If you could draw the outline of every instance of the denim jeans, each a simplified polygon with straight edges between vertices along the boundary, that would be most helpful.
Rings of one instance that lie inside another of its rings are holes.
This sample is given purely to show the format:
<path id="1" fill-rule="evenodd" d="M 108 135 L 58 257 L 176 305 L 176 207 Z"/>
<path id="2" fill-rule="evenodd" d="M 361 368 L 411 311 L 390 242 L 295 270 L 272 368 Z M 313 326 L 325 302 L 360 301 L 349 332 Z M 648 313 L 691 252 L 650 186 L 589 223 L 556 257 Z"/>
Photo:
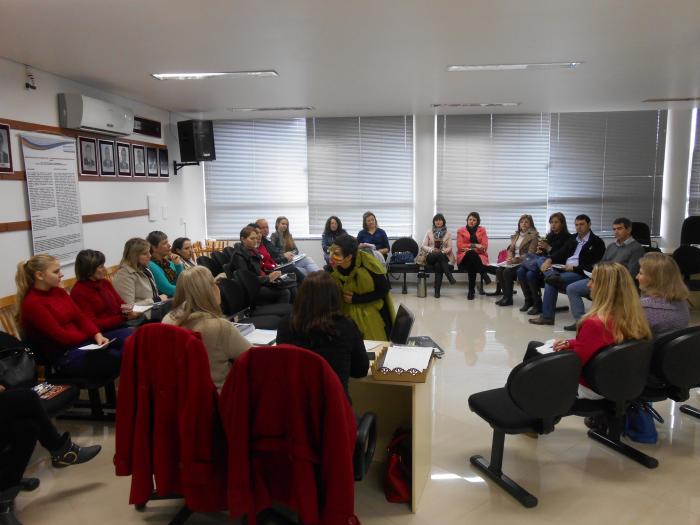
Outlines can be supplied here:
<path id="1" fill-rule="evenodd" d="M 554 319 L 556 306 L 557 298 L 559 292 L 557 287 L 546 283 L 543 300 L 542 317 L 549 319 Z M 559 273 L 558 270 L 549 268 L 545 274 L 545 278 L 558 273 L 563 283 L 565 288 L 572 283 L 583 279 L 586 277 L 574 272 L 563 272 Z"/>
<path id="2" fill-rule="evenodd" d="M 588 284 L 590 280 L 586 278 L 584 278 L 567 286 L 566 291 L 569 300 L 571 312 L 577 322 L 585 313 L 585 307 L 583 301 L 583 297 L 587 297 L 589 294 Z"/>

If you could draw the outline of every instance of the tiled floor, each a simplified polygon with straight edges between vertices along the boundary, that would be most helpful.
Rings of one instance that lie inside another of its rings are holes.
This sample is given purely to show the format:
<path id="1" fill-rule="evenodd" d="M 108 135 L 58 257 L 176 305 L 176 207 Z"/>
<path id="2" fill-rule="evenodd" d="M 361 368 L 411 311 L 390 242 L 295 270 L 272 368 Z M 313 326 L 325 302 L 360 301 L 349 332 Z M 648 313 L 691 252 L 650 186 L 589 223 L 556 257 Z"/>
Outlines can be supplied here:
<path id="1" fill-rule="evenodd" d="M 564 523 L 568 525 L 600 523 L 633 524 L 700 524 L 700 421 L 679 413 L 674 403 L 666 402 L 655 405 L 666 421 L 658 426 L 659 442 L 655 445 L 634 445 L 660 460 L 659 468 L 650 471 L 587 438 L 582 420 L 576 417 L 565 418 L 553 433 L 535 440 L 524 436 L 507 436 L 504 471 L 539 498 L 539 506 L 527 510 L 492 483 L 484 481 L 469 464 L 468 457 L 477 453 L 488 456 L 491 443 L 491 428 L 467 409 L 467 397 L 474 392 L 503 385 L 511 368 L 521 360 L 528 340 L 567 336 L 560 327 L 573 321 L 569 313 L 560 315 L 554 328 L 529 325 L 527 316 L 518 312 L 523 296 L 516 295 L 514 307 L 498 308 L 491 297 L 479 297 L 474 301 L 466 301 L 464 285 L 446 286 L 441 299 L 415 297 L 415 287 L 409 289 L 409 295 L 395 294 L 396 303 L 403 302 L 417 315 L 413 334 L 429 334 L 447 350 L 444 359 L 437 361 L 431 478 L 415 515 L 404 505 L 387 503 L 381 489 L 382 469 L 375 465 L 366 480 L 357 484 L 356 511 L 364 524 L 441 524 Z M 70 430 L 78 442 L 99 442 L 105 450 L 90 464 L 58 471 L 50 469 L 43 450 L 38 451 L 28 474 L 40 476 L 42 484 L 38 491 L 18 497 L 18 515 L 25 524 L 82 524 L 167 523 L 178 507 L 178 502 L 155 502 L 142 514 L 128 506 L 129 478 L 115 478 L 111 460 L 114 449 L 114 426 L 59 422 L 62 429 Z M 188 523 L 227 523 L 227 517 L 223 515 L 194 515 Z M 690 401 L 700 407 L 700 395 L 694 393 Z"/>

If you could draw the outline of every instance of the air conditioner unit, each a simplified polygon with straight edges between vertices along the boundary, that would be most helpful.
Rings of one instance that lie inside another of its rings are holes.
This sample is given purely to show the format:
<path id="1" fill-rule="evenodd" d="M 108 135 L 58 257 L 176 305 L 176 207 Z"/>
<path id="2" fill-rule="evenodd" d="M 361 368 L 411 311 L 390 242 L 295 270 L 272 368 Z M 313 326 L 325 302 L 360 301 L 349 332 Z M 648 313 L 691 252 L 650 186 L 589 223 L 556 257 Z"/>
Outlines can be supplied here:
<path id="1" fill-rule="evenodd" d="M 128 135 L 133 132 L 134 116 L 132 111 L 104 101 L 78 94 L 60 93 L 58 97 L 60 126 L 65 128 L 81 130 L 118 136 Z"/>

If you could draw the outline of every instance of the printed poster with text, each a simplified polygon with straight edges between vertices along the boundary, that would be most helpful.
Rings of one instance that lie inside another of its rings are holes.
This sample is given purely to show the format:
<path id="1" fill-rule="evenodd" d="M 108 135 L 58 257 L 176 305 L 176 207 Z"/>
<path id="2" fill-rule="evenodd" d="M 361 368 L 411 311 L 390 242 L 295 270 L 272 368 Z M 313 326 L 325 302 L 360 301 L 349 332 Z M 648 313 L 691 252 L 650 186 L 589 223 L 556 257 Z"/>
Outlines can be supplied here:
<path id="1" fill-rule="evenodd" d="M 21 134 L 21 143 L 27 182 L 27 188 L 30 210 L 34 254 L 46 253 L 54 256 L 64 265 L 74 262 L 77 254 L 83 247 L 82 219 L 77 172 L 76 141 L 70 137 L 39 134 Z"/>

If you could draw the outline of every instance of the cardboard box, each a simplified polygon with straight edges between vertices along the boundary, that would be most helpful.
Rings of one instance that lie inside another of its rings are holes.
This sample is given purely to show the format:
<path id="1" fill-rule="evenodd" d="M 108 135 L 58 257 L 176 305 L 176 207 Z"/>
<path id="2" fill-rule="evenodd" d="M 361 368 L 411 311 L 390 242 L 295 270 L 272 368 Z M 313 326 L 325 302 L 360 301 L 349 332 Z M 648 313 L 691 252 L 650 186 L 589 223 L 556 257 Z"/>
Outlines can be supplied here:
<path id="1" fill-rule="evenodd" d="M 371 366 L 372 378 L 377 381 L 409 382 L 416 383 L 425 383 L 427 376 L 434 357 L 431 357 L 427 368 L 419 373 L 415 374 L 406 371 L 399 373 L 392 370 L 387 372 L 381 370 L 389 345 L 384 345 L 377 354 L 375 359 Z"/>

